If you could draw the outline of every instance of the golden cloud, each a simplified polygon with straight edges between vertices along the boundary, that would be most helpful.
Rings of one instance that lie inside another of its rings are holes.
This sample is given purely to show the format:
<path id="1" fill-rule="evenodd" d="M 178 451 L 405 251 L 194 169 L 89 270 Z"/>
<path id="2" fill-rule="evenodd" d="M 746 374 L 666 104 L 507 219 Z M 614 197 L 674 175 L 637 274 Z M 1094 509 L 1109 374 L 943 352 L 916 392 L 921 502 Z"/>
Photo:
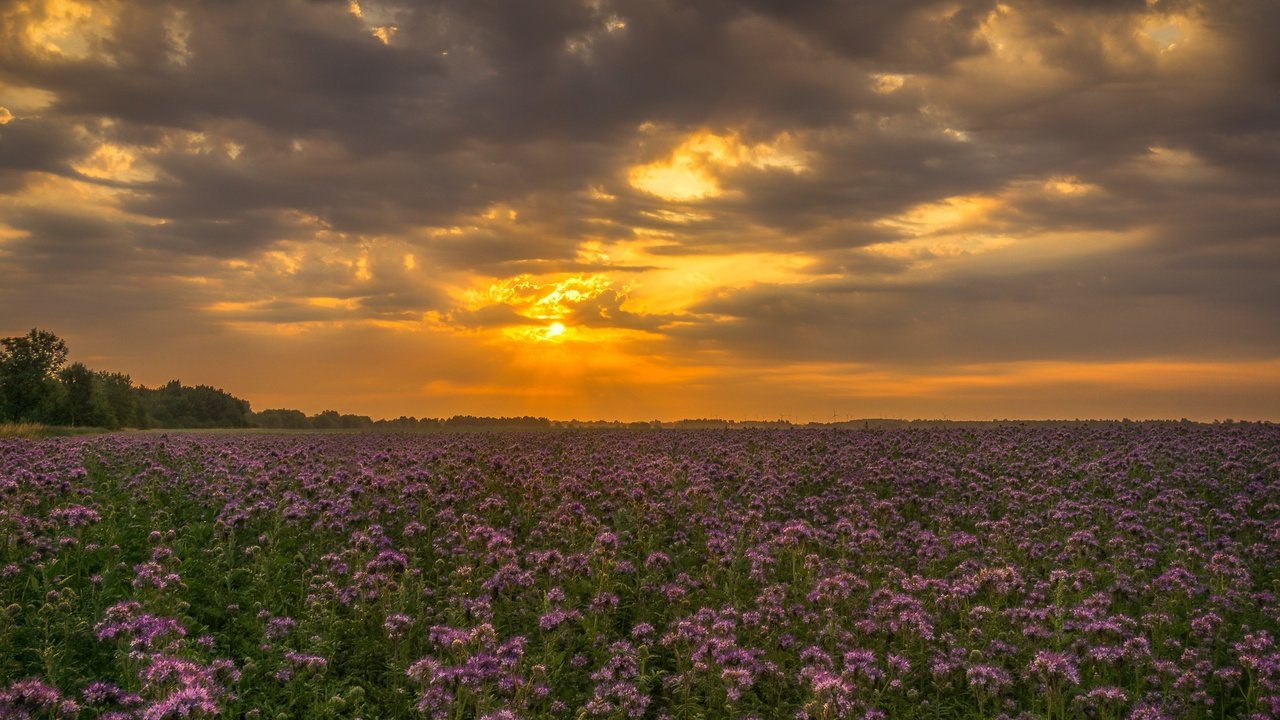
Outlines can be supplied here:
<path id="1" fill-rule="evenodd" d="M 668 156 L 653 162 L 632 167 L 627 177 L 633 187 L 666 200 L 681 202 L 695 201 L 718 196 L 723 192 L 719 181 L 725 172 L 741 168 L 779 168 L 798 173 L 806 169 L 804 154 L 791 134 L 783 132 L 770 141 L 753 144 L 744 143 L 737 131 L 720 135 L 707 130 L 701 130 L 684 139 Z"/>
<path id="2" fill-rule="evenodd" d="M 42 55 L 73 59 L 83 59 L 95 55 L 102 40 L 111 36 L 119 9 L 119 4 L 110 0 L 99 0 L 92 2 L 77 0 L 34 0 L 18 3 L 9 10 L 7 20 L 24 29 L 23 38 L 28 49 Z"/>

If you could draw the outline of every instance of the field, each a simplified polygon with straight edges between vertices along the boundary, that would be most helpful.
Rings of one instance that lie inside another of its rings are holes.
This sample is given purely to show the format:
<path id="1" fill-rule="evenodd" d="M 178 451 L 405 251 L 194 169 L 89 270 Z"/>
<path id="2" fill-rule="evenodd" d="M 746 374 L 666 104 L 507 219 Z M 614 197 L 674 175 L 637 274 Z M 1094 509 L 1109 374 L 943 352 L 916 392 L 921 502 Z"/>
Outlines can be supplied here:
<path id="1" fill-rule="evenodd" d="M 1117 424 L 1096 426 L 880 431 L 624 431 L 422 435 L 131 434 L 0 442 L 0 718 L 491 718 L 1272 718 L 1280 714 L 1280 428 L 1262 425 Z"/>

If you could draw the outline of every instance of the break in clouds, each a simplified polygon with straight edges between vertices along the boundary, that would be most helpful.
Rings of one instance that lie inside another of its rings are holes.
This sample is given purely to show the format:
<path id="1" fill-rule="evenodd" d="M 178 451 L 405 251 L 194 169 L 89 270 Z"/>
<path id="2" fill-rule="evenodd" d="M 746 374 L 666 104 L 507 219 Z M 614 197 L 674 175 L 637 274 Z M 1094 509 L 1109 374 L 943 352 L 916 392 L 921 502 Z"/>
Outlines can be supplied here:
<path id="1" fill-rule="evenodd" d="M 436 408 L 628 416 L 654 387 L 686 386 L 695 400 L 675 414 L 829 413 L 832 391 L 848 413 L 1080 414 L 1067 400 L 1080 376 L 1122 368 L 1182 368 L 1155 389 L 1182 397 L 1182 404 L 1135 404 L 1133 414 L 1261 414 L 1279 398 L 1280 329 L 1280 55 L 1273 49 L 1280 4 L 1254 1 L 829 2 L 477 1 L 88 2 L 33 0 L 0 8 L 0 323 L 9 335 L 38 323 L 68 337 L 74 347 L 155 383 L 191 368 L 251 397 L 306 406 L 301 382 L 320 382 L 343 409 L 429 415 Z M 1244 368 L 1261 389 L 1215 407 L 1212 389 Z M 928 391 L 943 404 L 875 404 Z M 1023 392 L 1043 393 L 1048 406 L 1015 403 Z M 733 389 L 751 378 L 755 406 Z M 813 400 L 784 405 L 802 383 Z"/>

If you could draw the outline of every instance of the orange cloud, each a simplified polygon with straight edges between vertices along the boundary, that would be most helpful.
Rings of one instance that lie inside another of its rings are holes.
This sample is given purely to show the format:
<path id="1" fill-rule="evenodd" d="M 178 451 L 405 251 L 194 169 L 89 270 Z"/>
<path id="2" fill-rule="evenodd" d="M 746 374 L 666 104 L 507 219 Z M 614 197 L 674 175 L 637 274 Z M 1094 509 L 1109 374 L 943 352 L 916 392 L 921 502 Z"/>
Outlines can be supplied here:
<path id="1" fill-rule="evenodd" d="M 666 200 L 678 202 L 696 201 L 719 196 L 722 192 L 720 178 L 723 173 L 739 168 L 782 168 L 797 174 L 805 169 L 804 154 L 789 133 L 780 134 L 771 141 L 752 144 L 744 143 L 736 131 L 720 135 L 703 129 L 687 137 L 665 158 L 631 168 L 627 177 L 633 187 Z"/>

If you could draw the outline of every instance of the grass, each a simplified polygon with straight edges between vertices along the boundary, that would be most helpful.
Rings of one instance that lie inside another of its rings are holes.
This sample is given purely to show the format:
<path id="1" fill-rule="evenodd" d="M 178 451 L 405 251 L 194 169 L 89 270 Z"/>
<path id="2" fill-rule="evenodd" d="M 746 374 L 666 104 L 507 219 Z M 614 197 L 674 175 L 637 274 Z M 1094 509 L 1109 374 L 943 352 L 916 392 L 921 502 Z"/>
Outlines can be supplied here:
<path id="1" fill-rule="evenodd" d="M 51 426 L 39 423 L 21 422 L 6 422 L 0 424 L 0 438 L 16 438 L 33 439 L 51 437 L 59 437 L 96 434 L 107 432 L 104 428 L 90 427 Z"/>
<path id="2" fill-rule="evenodd" d="M 0 438 L 34 438 L 41 437 L 47 426 L 37 423 L 19 423 L 8 422 L 4 423 L 0 423 Z"/>

